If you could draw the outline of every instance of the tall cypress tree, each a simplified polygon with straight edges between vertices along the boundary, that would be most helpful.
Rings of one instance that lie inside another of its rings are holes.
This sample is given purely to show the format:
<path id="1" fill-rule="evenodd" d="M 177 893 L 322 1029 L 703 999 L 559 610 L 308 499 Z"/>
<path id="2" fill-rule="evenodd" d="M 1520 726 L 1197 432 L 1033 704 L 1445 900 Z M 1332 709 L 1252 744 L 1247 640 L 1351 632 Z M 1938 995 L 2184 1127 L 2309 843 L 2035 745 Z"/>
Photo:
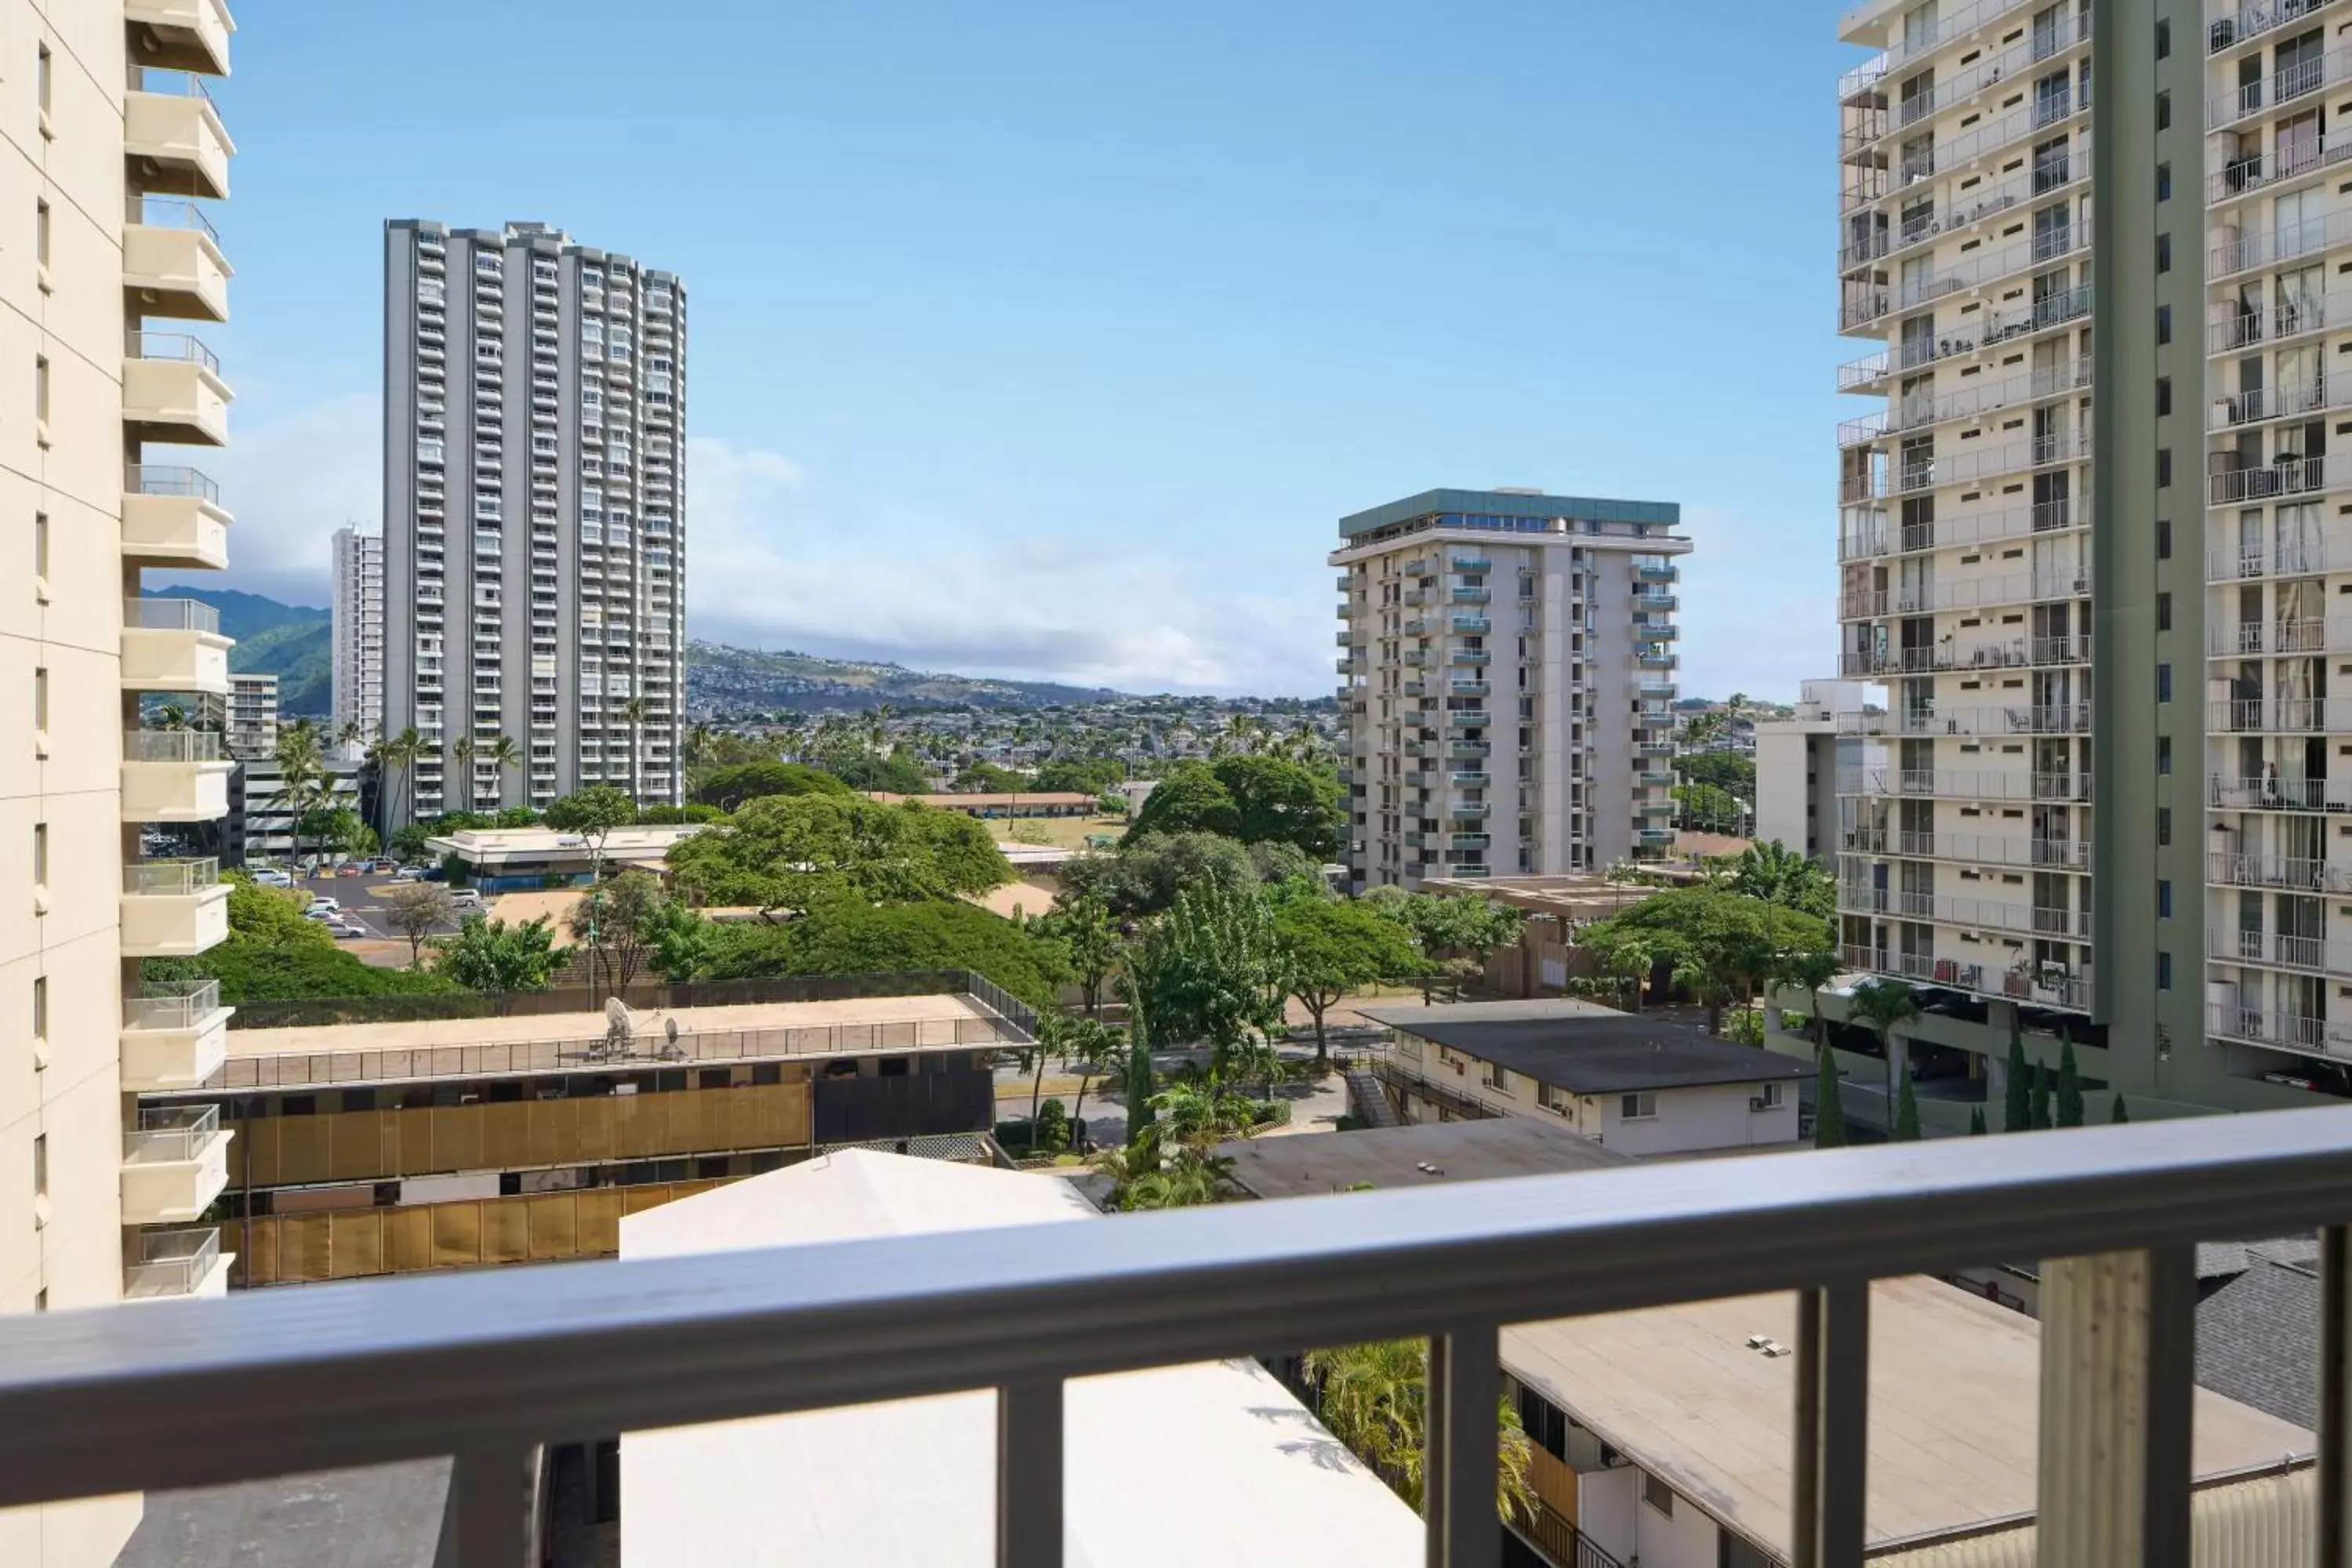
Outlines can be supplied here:
<path id="1" fill-rule="evenodd" d="M 1971 1109 L 1969 1136 L 1981 1136 L 1987 1134 L 1988 1129 L 1983 1110 L 1980 1106 Z"/>
<path id="2" fill-rule="evenodd" d="M 2032 1070 L 2026 1061 L 2021 1038 L 2012 1025 L 2006 1074 L 2004 1110 L 2004 1131 L 2024 1131 L 2031 1125 L 2030 1106 L 2032 1080 Z"/>
<path id="3" fill-rule="evenodd" d="M 2049 1130 L 2053 1125 L 2053 1076 L 2048 1068 L 2037 1066 L 2032 1069 L 2032 1077 L 2029 1126 L 2032 1130 Z"/>
<path id="4" fill-rule="evenodd" d="M 2110 1124 L 2121 1125 L 2128 1123 L 2129 1118 L 2125 1100 L 2118 1091 L 2114 1098 L 2110 1114 Z"/>
<path id="5" fill-rule="evenodd" d="M 1911 1075 L 1906 1065 L 1900 1075 L 1898 1098 L 1892 1139 L 1896 1142 L 1918 1141 L 1921 1136 L 1917 1107 Z"/>
<path id="6" fill-rule="evenodd" d="M 2063 1044 L 2057 1080 L 2054 1121 L 2060 1128 L 2080 1128 L 2084 1122 L 2084 1104 L 2078 1068 L 2070 1039 Z"/>
<path id="7" fill-rule="evenodd" d="M 1815 1148 L 1843 1147 L 1847 1142 L 1840 1095 L 1840 1074 L 1828 1047 L 1824 1045 L 1819 1050 L 1815 1127 Z"/>

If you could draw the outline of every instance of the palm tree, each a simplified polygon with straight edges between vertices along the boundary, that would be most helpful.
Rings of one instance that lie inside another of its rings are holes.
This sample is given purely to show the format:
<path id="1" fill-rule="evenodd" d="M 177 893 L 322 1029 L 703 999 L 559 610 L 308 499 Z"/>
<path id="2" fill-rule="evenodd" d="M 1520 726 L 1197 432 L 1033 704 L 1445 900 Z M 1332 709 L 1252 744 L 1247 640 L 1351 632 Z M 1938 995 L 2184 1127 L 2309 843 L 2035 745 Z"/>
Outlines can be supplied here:
<path id="1" fill-rule="evenodd" d="M 290 820 L 290 848 L 295 860 L 301 859 L 304 819 L 331 797 L 326 769 L 320 733 L 315 722 L 306 718 L 291 721 L 279 729 L 272 752 L 280 774 L 274 803 L 289 814 Z"/>
<path id="2" fill-rule="evenodd" d="M 1316 1413 L 1333 1436 L 1379 1475 L 1410 1507 L 1422 1508 L 1425 1490 L 1427 1341 L 1404 1339 L 1310 1351 L 1305 1358 L 1305 1371 L 1317 1387 Z M 1505 1519 L 1523 1515 L 1534 1507 L 1537 1498 L 1529 1474 L 1531 1444 L 1511 1399 L 1497 1399 L 1496 1508 Z"/>
<path id="3" fill-rule="evenodd" d="M 387 784 L 387 805 L 383 815 L 384 837 L 387 841 L 401 824 L 397 805 L 398 794 L 390 787 L 394 780 L 406 782 L 426 750 L 418 731 L 412 725 L 406 727 L 396 736 L 378 741 L 371 749 L 371 753 Z"/>
<path id="4" fill-rule="evenodd" d="M 483 759 L 493 763 L 503 772 L 509 769 L 520 770 L 524 761 L 524 752 L 512 737 L 503 732 L 493 732 L 482 752 Z"/>
<path id="5" fill-rule="evenodd" d="M 477 745 L 470 734 L 461 734 L 447 746 L 448 754 L 459 776 L 461 790 L 459 809 L 472 811 L 476 803 L 476 793 L 472 765 Z"/>
<path id="6" fill-rule="evenodd" d="M 1873 978 L 1855 986 L 1849 1000 L 1849 1019 L 1867 1023 L 1878 1036 L 1888 1062 L 1888 1092 L 1891 1098 L 1895 1092 L 1894 1056 L 1890 1046 L 1893 1027 L 1917 1015 L 1918 1010 L 1912 988 L 1899 981 Z"/>

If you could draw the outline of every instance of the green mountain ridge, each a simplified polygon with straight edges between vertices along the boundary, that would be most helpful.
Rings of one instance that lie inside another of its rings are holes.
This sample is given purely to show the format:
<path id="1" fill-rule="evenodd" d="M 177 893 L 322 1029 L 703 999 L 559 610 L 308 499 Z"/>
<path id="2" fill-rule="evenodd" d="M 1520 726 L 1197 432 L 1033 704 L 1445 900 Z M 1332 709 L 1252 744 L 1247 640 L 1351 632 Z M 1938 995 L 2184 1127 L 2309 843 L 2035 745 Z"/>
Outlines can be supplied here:
<path id="1" fill-rule="evenodd" d="M 243 591 L 179 584 L 167 588 L 145 590 L 145 596 L 193 599 L 214 606 L 219 613 L 222 634 L 236 639 L 228 660 L 233 674 L 276 674 L 279 681 L 279 710 L 282 716 L 326 718 L 331 711 L 331 615 L 326 609 L 290 605 Z"/>
<path id="2" fill-rule="evenodd" d="M 693 713 L 872 709 L 884 704 L 900 708 L 967 705 L 998 709 L 1037 708 L 1119 700 L 1129 694 L 1105 689 L 914 670 L 894 663 L 839 659 L 792 650 L 767 651 L 689 639 L 687 647 L 687 707 Z"/>

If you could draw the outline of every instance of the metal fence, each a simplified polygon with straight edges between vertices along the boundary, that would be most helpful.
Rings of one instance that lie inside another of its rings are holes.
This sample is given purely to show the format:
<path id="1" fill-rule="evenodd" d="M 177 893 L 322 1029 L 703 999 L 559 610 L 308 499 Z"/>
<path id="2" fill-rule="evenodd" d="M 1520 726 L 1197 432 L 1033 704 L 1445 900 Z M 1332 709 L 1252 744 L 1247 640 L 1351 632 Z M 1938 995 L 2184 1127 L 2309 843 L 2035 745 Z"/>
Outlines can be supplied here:
<path id="1" fill-rule="evenodd" d="M 1159 1365 L 1408 1336 L 1429 1336 L 1429 1561 L 1455 1568 L 1499 1562 L 1496 1426 L 1500 1325 L 1768 1291 L 1796 1291 L 1791 1560 L 1800 1568 L 1864 1562 L 1870 1280 L 2021 1257 L 2045 1258 L 2040 1536 L 2047 1561 L 2108 1568 L 2185 1568 L 2189 1559 L 2196 1242 L 2317 1229 L 2322 1237 L 2315 1568 L 2349 1568 L 2352 1254 L 2352 1109 L 2324 1109 L 1653 1166 L 1122 1216 L 1100 1221 L 1076 1247 L 1061 1225 L 898 1237 L 816 1247 L 491 1271 L 183 1302 L 167 1309 L 67 1310 L 0 1319 L 0 1507 L 454 1454 L 453 1534 L 465 1568 L 517 1568 L 530 1550 L 534 1455 L 548 1441 L 995 1387 L 998 1563 L 1057 1568 L 1062 1561 L 1063 1383 Z"/>

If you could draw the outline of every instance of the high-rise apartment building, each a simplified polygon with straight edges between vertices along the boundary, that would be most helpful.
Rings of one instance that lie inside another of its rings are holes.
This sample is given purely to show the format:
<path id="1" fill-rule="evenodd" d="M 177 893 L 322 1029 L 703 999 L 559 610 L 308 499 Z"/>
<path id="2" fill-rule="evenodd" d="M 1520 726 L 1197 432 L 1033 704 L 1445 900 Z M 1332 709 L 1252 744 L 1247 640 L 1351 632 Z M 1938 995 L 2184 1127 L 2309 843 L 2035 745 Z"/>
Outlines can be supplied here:
<path id="1" fill-rule="evenodd" d="M 240 759 L 263 757 L 274 753 L 278 730 L 278 678 L 273 674 L 238 673 L 230 677 L 226 712 L 227 746 L 232 756 Z"/>
<path id="2" fill-rule="evenodd" d="M 1675 504 L 1560 497 L 1526 489 L 1437 489 L 1343 518 L 1330 563 L 1339 569 L 1339 699 L 1348 738 L 1342 774 L 1350 822 L 1345 856 L 1355 887 L 1412 886 L 1426 879 L 1562 873 L 1660 856 L 1671 843 L 1677 556 L 1691 550 Z"/>
<path id="3" fill-rule="evenodd" d="M 331 535 L 332 589 L 331 613 L 331 734 L 339 737 L 355 727 L 362 745 L 377 735 L 384 715 L 383 664 L 385 630 L 384 607 L 383 544 L 382 534 L 348 525 Z"/>
<path id="4" fill-rule="evenodd" d="M 677 277 L 583 245 L 541 224 L 454 230 L 431 221 L 396 220 L 385 231 L 384 734 L 415 725 L 426 747 L 406 796 L 415 816 L 497 805 L 542 805 L 585 784 L 613 784 L 650 803 L 677 801 L 683 671 L 685 289 Z"/>
<path id="5" fill-rule="evenodd" d="M 2352 381 L 2329 367 L 2351 314 L 2331 279 L 2352 264 L 2352 194 L 2329 121 L 2346 112 L 2350 6 L 2326 0 L 2199 7 L 2179 0 L 2042 4 L 1872 4 L 1848 16 L 1843 36 L 1882 51 L 1841 80 L 1841 327 L 1887 346 L 1843 368 L 1839 387 L 1884 403 L 1842 428 L 1842 674 L 1884 682 L 1887 710 L 1846 721 L 1885 740 L 1887 760 L 1843 781 L 1839 910 L 1849 962 L 1951 994 L 1927 1067 L 1996 1080 L 2012 1026 L 2029 1042 L 2067 1037 L 2095 1083 L 2179 1107 L 2260 1108 L 2352 1092 L 2352 706 L 2326 699 L 2352 672 L 2352 621 L 2331 608 L 2352 580 L 2352 469 L 2328 453 Z"/>
<path id="6" fill-rule="evenodd" d="M 219 1063 L 226 1016 L 215 987 L 142 983 L 140 959 L 199 953 L 225 935 L 226 894 L 210 859 L 145 857 L 174 826 L 222 816 L 229 768 L 213 731 L 142 727 L 142 696 L 164 695 L 182 714 L 228 691 L 227 644 L 208 605 L 141 594 L 142 572 L 224 567 L 228 517 L 209 478 L 165 447 L 222 445 L 229 395 L 217 362 L 189 328 L 226 319 L 227 261 L 201 201 L 225 198 L 232 144 L 203 80 L 226 72 L 231 18 L 218 0 L 0 0 L 0 132 L 14 182 L 0 255 L 0 385 L 12 387 L 0 425 L 0 1311 L 44 1310 L 220 1289 L 226 1278 L 217 1231 L 199 1219 L 226 1180 L 226 1137 L 216 1114 L 137 1110 L 135 1091 L 198 1083 Z M 45 1567 L 110 1563 L 141 1515 L 135 1496 L 0 1513 L 0 1562 Z"/>

